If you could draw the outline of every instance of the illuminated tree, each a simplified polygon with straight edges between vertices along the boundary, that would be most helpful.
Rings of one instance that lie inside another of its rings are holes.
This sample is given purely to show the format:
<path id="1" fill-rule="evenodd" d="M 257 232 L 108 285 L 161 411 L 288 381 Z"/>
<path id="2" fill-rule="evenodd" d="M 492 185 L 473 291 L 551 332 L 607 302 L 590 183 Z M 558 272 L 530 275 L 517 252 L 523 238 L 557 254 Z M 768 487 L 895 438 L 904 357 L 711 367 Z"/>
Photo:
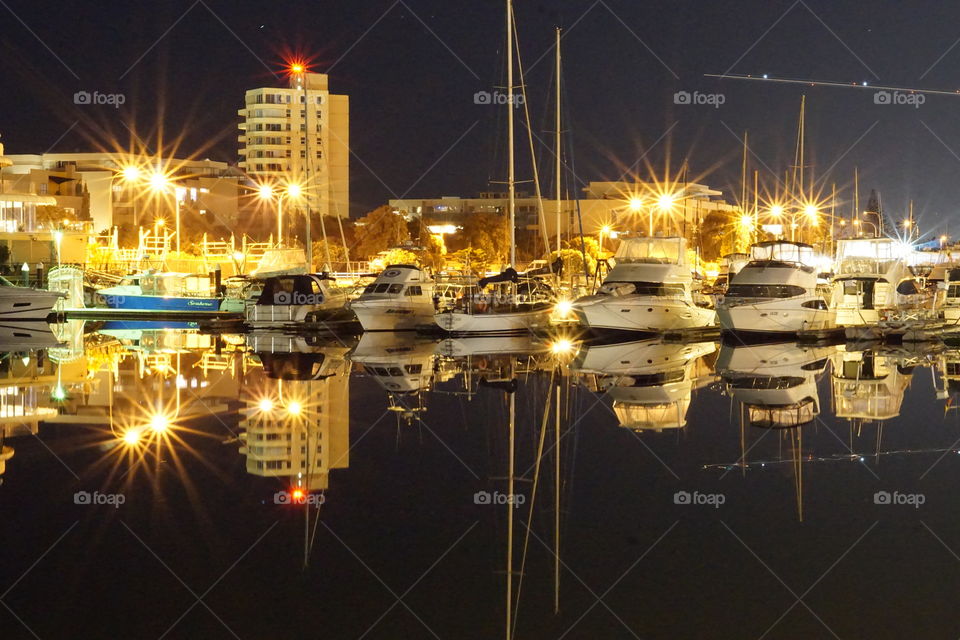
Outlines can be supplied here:
<path id="1" fill-rule="evenodd" d="M 409 241 L 410 237 L 406 222 L 402 216 L 393 212 L 389 205 L 384 205 L 369 213 L 355 223 L 354 230 L 356 241 L 354 248 L 350 250 L 351 258 L 360 260 L 369 259 L 377 254 L 390 248 L 399 246 Z"/>

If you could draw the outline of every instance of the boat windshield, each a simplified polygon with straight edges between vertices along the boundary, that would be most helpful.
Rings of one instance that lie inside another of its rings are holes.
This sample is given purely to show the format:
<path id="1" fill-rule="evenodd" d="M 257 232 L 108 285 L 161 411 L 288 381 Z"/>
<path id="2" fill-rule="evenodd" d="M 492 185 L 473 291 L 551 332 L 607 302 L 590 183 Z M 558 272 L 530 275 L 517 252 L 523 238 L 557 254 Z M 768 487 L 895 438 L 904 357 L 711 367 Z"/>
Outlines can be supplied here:
<path id="1" fill-rule="evenodd" d="M 802 295 L 806 293 L 805 288 L 795 285 L 773 284 L 731 284 L 728 288 L 726 295 L 729 297 L 756 298 L 789 298 Z"/>
<path id="2" fill-rule="evenodd" d="M 684 294 L 684 286 L 681 284 L 675 284 L 655 282 L 636 282 L 614 281 L 604 283 L 600 288 L 599 292 L 604 295 L 611 295 L 620 296 L 632 294 L 646 296 L 680 296 Z"/>
<path id="3" fill-rule="evenodd" d="M 685 257 L 685 241 L 681 238 L 636 238 L 623 240 L 615 255 L 616 263 L 682 264 Z"/>

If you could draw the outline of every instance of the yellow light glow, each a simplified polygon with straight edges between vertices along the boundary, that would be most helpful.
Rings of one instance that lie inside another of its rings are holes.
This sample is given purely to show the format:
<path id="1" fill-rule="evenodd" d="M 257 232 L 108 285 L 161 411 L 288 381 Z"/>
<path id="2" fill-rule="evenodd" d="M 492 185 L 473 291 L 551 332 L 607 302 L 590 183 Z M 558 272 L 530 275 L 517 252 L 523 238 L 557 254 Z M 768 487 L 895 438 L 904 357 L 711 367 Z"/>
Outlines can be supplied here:
<path id="1" fill-rule="evenodd" d="M 557 302 L 554 308 L 554 312 L 559 316 L 563 318 L 568 317 L 571 313 L 573 309 L 573 305 L 570 300 L 562 299 Z"/>
<path id="2" fill-rule="evenodd" d="M 748 229 L 753 227 L 753 218 L 751 214 L 743 214 L 740 219 L 741 226 Z"/>
<path id="3" fill-rule="evenodd" d="M 815 218 L 818 214 L 818 210 L 816 206 L 812 204 L 807 204 L 804 208 L 804 214 L 811 218 Z"/>
<path id="4" fill-rule="evenodd" d="M 142 436 L 142 432 L 138 429 L 129 429 L 123 433 L 122 438 L 123 442 L 129 445 L 135 445 L 139 443 Z"/>
<path id="5" fill-rule="evenodd" d="M 290 65 L 290 72 L 296 74 L 300 74 L 304 72 L 305 68 L 303 64 L 298 63 L 294 63 Z"/>
<path id="6" fill-rule="evenodd" d="M 912 220 L 906 219 L 908 220 L 904 220 L 903 225 L 906 228 L 910 228 L 908 227 L 912 226 Z"/>
<path id="7" fill-rule="evenodd" d="M 258 407 L 261 412 L 269 412 L 273 410 L 274 404 L 272 400 L 268 398 L 264 398 L 258 403 Z"/>
<path id="8" fill-rule="evenodd" d="M 236 262 L 243 262 L 245 257 L 245 255 L 241 252 L 237 251 L 232 254 L 233 260 Z"/>
<path id="9" fill-rule="evenodd" d="M 658 207 L 662 210 L 666 210 L 672 208 L 675 202 L 675 197 L 671 194 L 664 194 L 659 197 L 657 203 Z"/>
<path id="10" fill-rule="evenodd" d="M 170 422 L 168 417 L 162 414 L 158 414 L 151 417 L 149 425 L 150 429 L 157 433 L 161 433 L 167 430 L 170 426 Z"/>
<path id="11" fill-rule="evenodd" d="M 164 227 L 165 227 L 166 223 L 165 219 L 161 217 L 159 217 L 155 219 L 155 226 L 159 228 Z"/>
<path id="12" fill-rule="evenodd" d="M 260 198 L 267 200 L 272 199 L 274 194 L 273 188 L 269 185 L 261 185 L 258 189 L 258 194 Z"/>
<path id="13" fill-rule="evenodd" d="M 150 188 L 156 191 L 161 191 L 165 189 L 169 186 L 170 182 L 169 178 L 161 172 L 155 172 L 149 176 L 149 184 Z"/>
<path id="14" fill-rule="evenodd" d="M 552 352 L 557 355 L 570 353 L 573 349 L 573 344 L 570 340 L 566 339 L 560 339 L 553 342 L 550 347 Z"/>
<path id="15" fill-rule="evenodd" d="M 641 210 L 643 206 L 643 199 L 636 197 L 634 197 L 629 199 L 629 206 L 630 210 L 636 212 Z"/>
<path id="16" fill-rule="evenodd" d="M 942 243 L 946 242 L 948 238 L 947 237 L 946 235 L 942 235 L 941 237 L 940 235 L 939 241 Z"/>
<path id="17" fill-rule="evenodd" d="M 296 401 L 291 401 L 287 406 L 287 412 L 291 415 L 297 416 L 301 413 L 303 408 L 300 402 Z"/>
<path id="18" fill-rule="evenodd" d="M 140 177 L 141 173 L 139 168 L 133 165 L 124 167 L 121 171 L 121 174 L 124 180 L 130 182 L 137 181 Z"/>
<path id="19" fill-rule="evenodd" d="M 287 186 L 287 195 L 290 197 L 297 198 L 301 196 L 302 192 L 302 187 L 296 183 L 292 183 Z"/>
<path id="20" fill-rule="evenodd" d="M 771 217 L 778 218 L 782 216 L 784 212 L 783 205 L 776 204 L 771 207 L 770 211 Z"/>

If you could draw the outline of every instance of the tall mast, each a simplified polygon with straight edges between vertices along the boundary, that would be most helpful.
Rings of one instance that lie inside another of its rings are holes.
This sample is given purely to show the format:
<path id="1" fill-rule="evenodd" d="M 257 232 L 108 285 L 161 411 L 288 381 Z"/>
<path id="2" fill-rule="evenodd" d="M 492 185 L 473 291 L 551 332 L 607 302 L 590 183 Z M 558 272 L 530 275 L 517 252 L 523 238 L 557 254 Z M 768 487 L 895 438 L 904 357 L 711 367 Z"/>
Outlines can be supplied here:
<path id="1" fill-rule="evenodd" d="M 556 231 L 557 235 L 556 242 L 556 249 L 559 257 L 561 246 L 561 220 L 562 216 L 561 193 L 561 51 L 560 46 L 561 30 L 558 26 L 556 30 L 556 121 L 556 135 L 555 144 L 556 166 L 556 183 L 555 187 L 556 191 L 557 224 Z"/>
<path id="2" fill-rule="evenodd" d="M 508 113 L 508 203 L 510 234 L 510 267 L 515 267 L 516 261 L 515 230 L 515 200 L 514 115 L 513 56 L 513 17 L 512 0 L 507 0 L 506 4 L 507 50 L 507 85 L 508 97 L 506 105 Z"/>

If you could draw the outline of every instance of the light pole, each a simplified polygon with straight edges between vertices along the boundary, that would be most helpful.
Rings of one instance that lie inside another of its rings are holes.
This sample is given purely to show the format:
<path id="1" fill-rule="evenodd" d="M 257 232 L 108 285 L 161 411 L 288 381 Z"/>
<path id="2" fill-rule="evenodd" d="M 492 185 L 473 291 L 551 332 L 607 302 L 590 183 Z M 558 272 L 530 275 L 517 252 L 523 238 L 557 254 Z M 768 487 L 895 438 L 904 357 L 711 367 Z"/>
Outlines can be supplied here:
<path id="1" fill-rule="evenodd" d="M 176 250 L 178 254 L 181 252 L 181 222 L 180 203 L 175 186 L 172 179 L 158 170 L 150 175 L 149 182 L 150 188 L 157 193 L 165 193 L 167 189 L 172 187 L 172 191 L 175 207 L 175 222 Z"/>
<path id="2" fill-rule="evenodd" d="M 302 193 L 302 187 L 297 183 L 288 183 L 286 189 L 275 194 L 272 186 L 264 184 L 259 187 L 259 197 L 264 200 L 271 201 L 276 194 L 277 202 L 277 245 L 281 247 L 283 233 L 282 229 L 283 219 L 282 213 L 283 197 L 298 199 Z"/>

